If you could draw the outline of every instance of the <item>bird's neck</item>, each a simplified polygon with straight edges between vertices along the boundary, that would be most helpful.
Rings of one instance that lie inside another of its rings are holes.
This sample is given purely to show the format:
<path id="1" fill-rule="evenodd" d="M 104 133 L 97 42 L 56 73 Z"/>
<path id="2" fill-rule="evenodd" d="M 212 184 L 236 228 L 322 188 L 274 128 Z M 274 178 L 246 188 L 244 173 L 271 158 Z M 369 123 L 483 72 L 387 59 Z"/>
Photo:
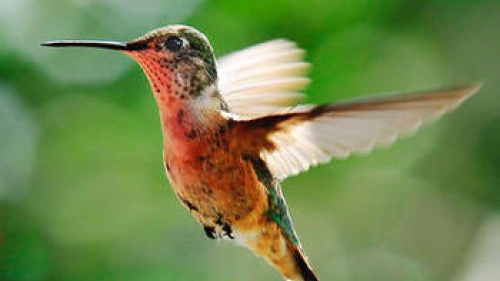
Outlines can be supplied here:
<path id="1" fill-rule="evenodd" d="M 206 86 L 202 93 L 195 97 L 187 96 L 190 94 L 183 91 L 182 86 L 173 84 L 168 87 L 162 87 L 158 90 L 154 91 L 154 96 L 158 106 L 164 138 L 165 152 L 187 155 L 194 147 L 201 146 L 215 138 L 217 133 L 227 125 L 227 121 L 221 114 L 222 102 L 217 92 L 217 88 L 213 85 Z"/>
<path id="2" fill-rule="evenodd" d="M 159 109 L 166 149 L 180 149 L 194 143 L 213 132 L 219 127 L 227 123 L 221 114 L 221 109 L 225 108 L 225 104 L 218 92 L 216 80 L 205 71 L 203 67 L 192 63 L 183 63 L 173 64 L 167 60 L 161 60 L 157 62 L 156 54 L 151 52 L 131 53 L 134 59 L 138 61 L 145 73 L 150 83 L 151 89 Z"/>

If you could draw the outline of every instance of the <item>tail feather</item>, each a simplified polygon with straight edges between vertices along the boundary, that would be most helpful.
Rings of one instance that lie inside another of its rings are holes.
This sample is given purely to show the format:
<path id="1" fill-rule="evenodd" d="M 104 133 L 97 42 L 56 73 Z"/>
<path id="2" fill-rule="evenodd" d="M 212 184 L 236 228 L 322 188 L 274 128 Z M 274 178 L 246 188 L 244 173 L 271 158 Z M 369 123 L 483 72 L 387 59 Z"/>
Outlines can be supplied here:
<path id="1" fill-rule="evenodd" d="M 290 242 L 290 240 L 276 224 L 268 224 L 260 231 L 252 235 L 248 235 L 239 236 L 240 242 L 254 252 L 258 256 L 262 257 L 271 265 L 280 272 L 283 277 L 288 281 L 320 281 L 313 271 L 305 255 L 298 244 Z"/>
<path id="2" fill-rule="evenodd" d="M 307 260 L 307 259 L 303 252 L 296 246 L 291 246 L 293 247 L 292 252 L 294 262 L 299 274 L 302 279 L 300 280 L 292 280 L 295 281 L 319 281 L 318 277 L 316 276 Z"/>

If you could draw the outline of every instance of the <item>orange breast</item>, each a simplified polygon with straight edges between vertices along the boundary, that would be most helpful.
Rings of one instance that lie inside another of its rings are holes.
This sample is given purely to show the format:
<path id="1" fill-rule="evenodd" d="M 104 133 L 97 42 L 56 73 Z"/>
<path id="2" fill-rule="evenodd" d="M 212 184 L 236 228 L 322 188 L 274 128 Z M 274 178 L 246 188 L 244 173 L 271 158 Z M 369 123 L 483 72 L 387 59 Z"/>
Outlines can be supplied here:
<path id="1" fill-rule="evenodd" d="M 230 140 L 226 134 L 210 134 L 206 135 L 199 135 L 195 138 L 188 138 L 181 141 L 169 140 L 170 146 L 165 147 L 165 165 L 173 188 L 179 198 L 198 220 L 202 225 L 212 225 L 221 220 L 231 224 L 243 219 L 253 212 L 262 213 L 267 203 L 266 191 L 258 181 L 251 164 L 244 160 L 240 152 L 231 148 Z"/>

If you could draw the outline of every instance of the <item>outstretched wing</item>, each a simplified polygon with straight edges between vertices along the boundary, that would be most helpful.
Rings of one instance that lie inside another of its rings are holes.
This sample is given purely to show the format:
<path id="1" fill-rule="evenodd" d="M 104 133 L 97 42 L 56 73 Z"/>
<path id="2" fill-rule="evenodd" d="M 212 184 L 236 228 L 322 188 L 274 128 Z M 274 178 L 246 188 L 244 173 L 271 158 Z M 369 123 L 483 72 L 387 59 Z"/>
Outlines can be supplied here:
<path id="1" fill-rule="evenodd" d="M 243 117 L 252 118 L 280 112 L 296 104 L 304 96 L 300 93 L 307 85 L 309 81 L 304 75 L 308 68 L 308 64 L 302 61 L 304 51 L 300 49 L 292 42 L 284 40 L 273 40 L 253 46 L 243 50 L 224 56 L 218 60 L 218 86 L 221 94 L 232 112 Z"/>
<path id="2" fill-rule="evenodd" d="M 236 122 L 241 132 L 245 134 L 251 143 L 246 144 L 259 150 L 262 157 L 272 172 L 279 180 L 306 170 L 312 166 L 328 161 L 332 158 L 346 158 L 352 153 L 366 153 L 371 151 L 375 146 L 392 144 L 398 136 L 416 131 L 421 125 L 435 120 L 445 113 L 455 108 L 467 98 L 479 89 L 480 84 L 472 84 L 449 89 L 432 91 L 406 95 L 400 95 L 368 100 L 364 100 L 320 106 L 299 106 L 293 109 L 289 113 Z"/>

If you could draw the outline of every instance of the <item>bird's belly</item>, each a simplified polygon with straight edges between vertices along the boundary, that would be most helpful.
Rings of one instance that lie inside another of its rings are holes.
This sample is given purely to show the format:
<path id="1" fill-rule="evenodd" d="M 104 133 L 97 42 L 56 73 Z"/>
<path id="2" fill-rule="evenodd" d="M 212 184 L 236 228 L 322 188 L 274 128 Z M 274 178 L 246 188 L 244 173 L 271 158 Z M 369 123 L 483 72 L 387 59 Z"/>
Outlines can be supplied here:
<path id="1" fill-rule="evenodd" d="M 165 162 L 167 173 L 173 189 L 181 202 L 202 225 L 208 227 L 216 227 L 236 224 L 254 214 L 262 214 L 267 202 L 265 191 L 259 183 L 251 166 L 239 157 L 231 156 L 227 153 L 217 153 L 212 155 L 200 154 L 196 157 L 188 159 L 181 159 L 166 155 Z"/>

